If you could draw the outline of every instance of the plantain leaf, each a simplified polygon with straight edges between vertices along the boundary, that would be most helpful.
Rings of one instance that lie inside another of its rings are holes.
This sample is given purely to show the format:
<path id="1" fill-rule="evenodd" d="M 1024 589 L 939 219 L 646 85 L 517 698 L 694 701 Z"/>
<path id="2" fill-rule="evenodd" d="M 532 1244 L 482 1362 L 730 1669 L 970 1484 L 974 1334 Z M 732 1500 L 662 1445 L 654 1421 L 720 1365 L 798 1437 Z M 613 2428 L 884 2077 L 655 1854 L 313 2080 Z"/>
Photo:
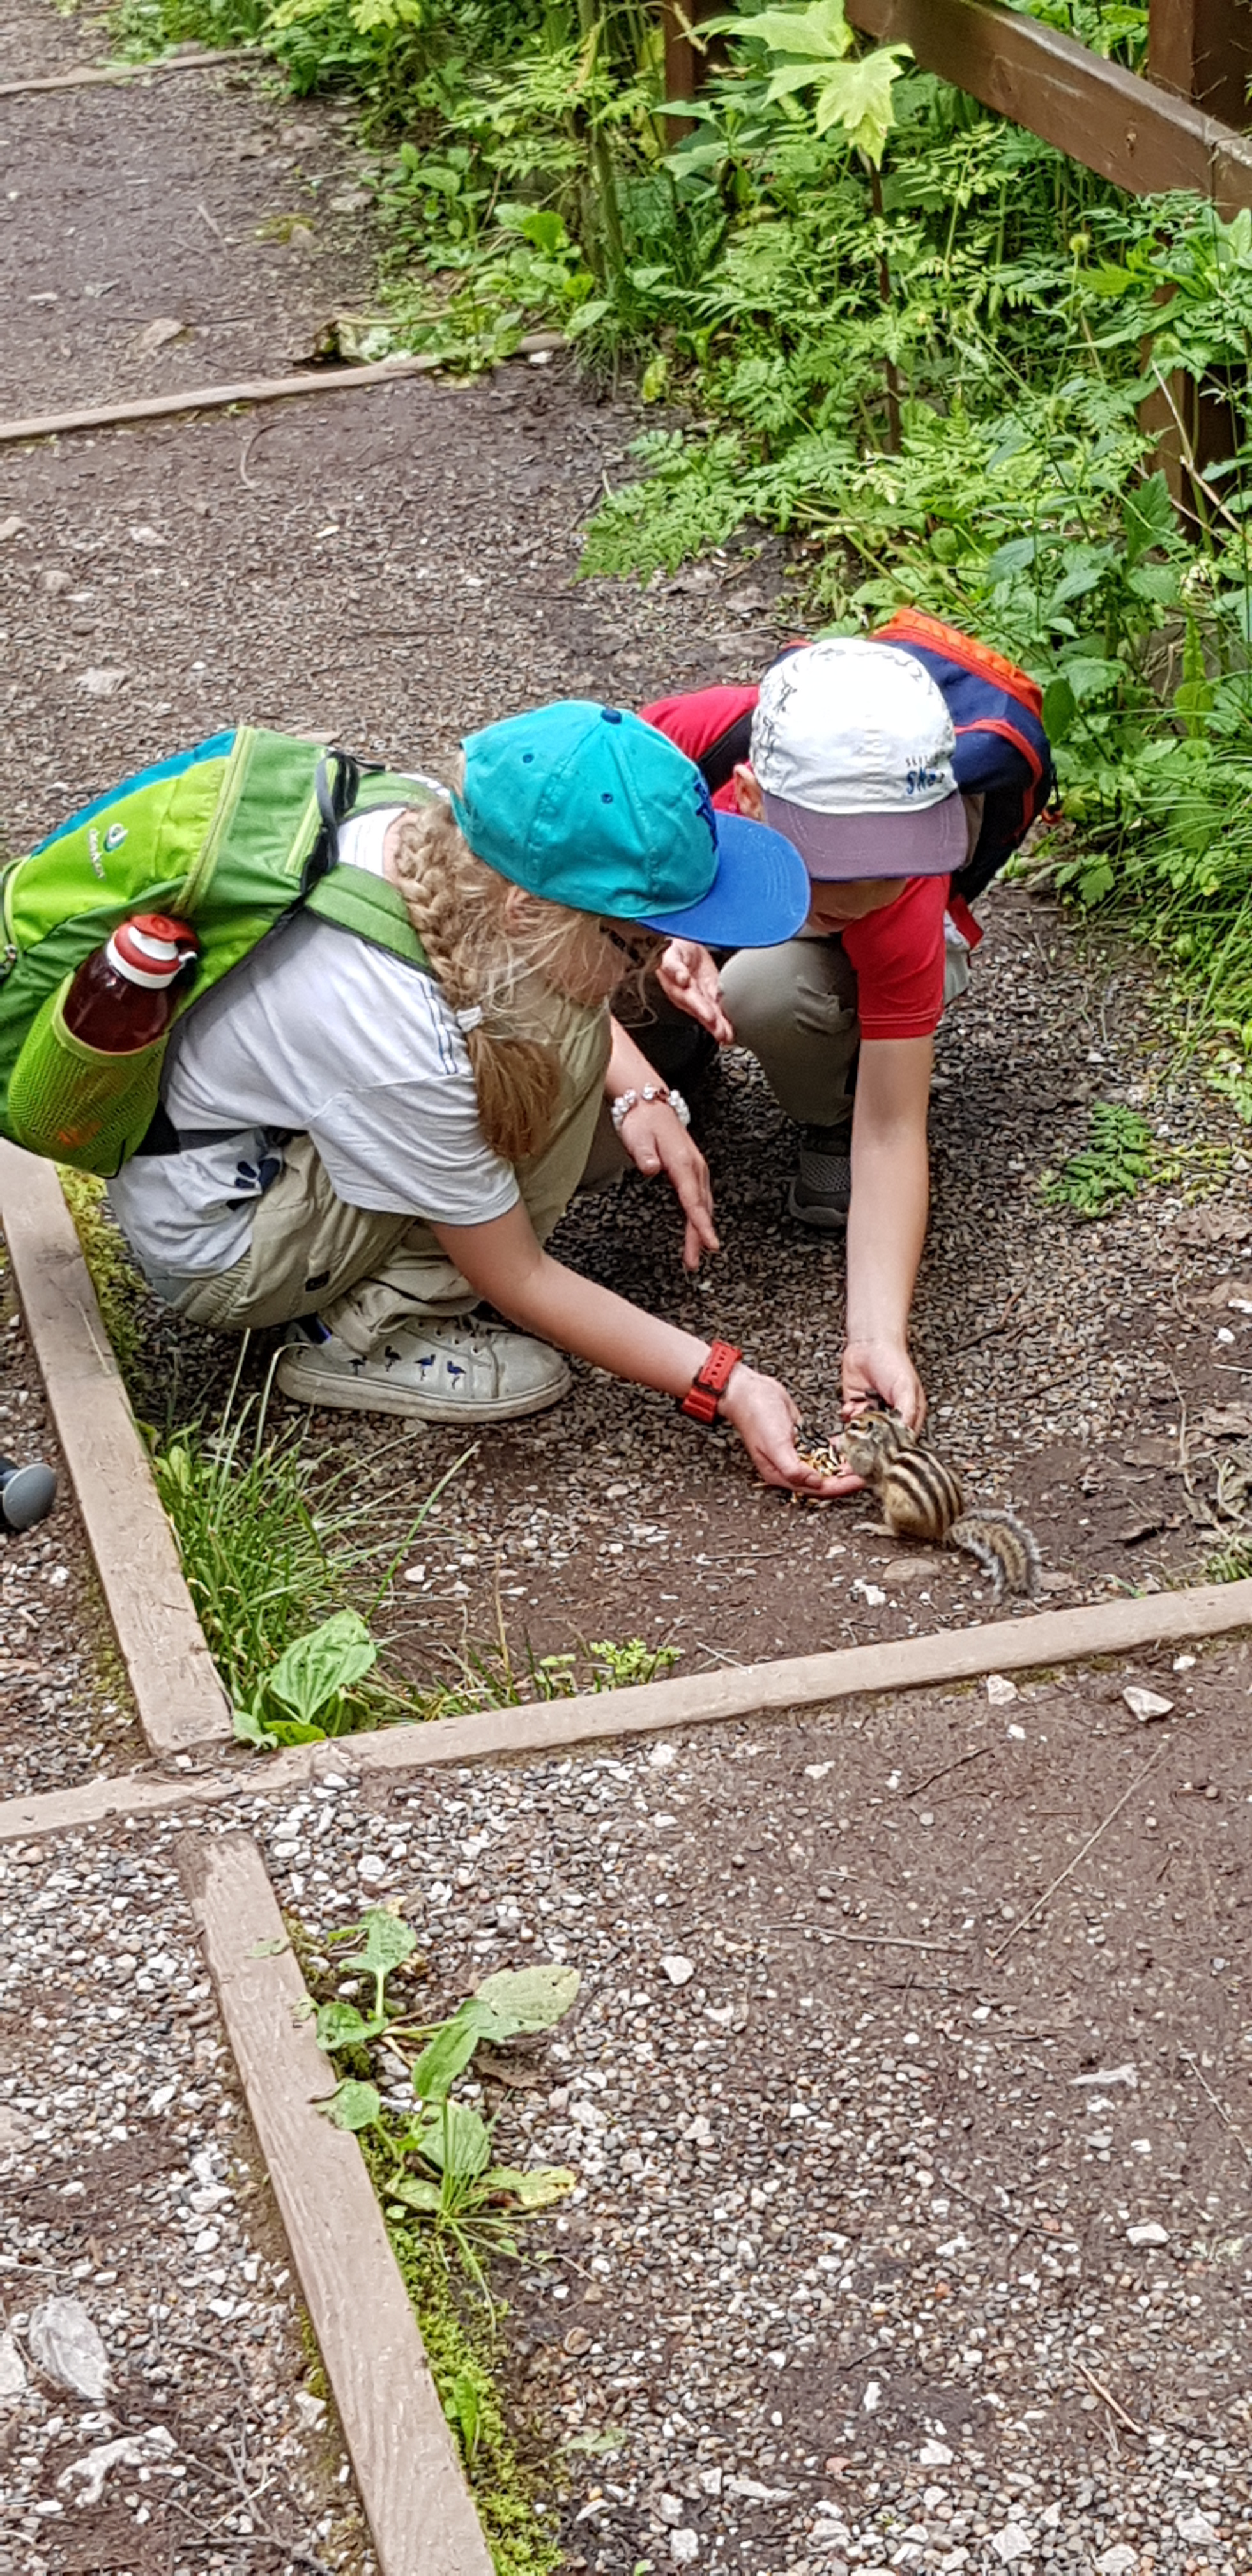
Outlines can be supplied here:
<path id="1" fill-rule="evenodd" d="M 476 1990 L 473 2003 L 488 2010 L 494 2027 L 480 2026 L 480 2034 L 496 2042 L 519 2034 L 537 2032 L 550 2028 L 570 2010 L 580 1989 L 580 1972 L 575 1968 L 553 1963 L 515 1971 L 499 1971 L 485 1979 Z"/>
<path id="2" fill-rule="evenodd" d="M 578 2176 L 571 2169 L 542 2167 L 526 2170 L 492 2167 L 482 2177 L 483 2193 L 506 2195 L 515 2200 L 523 2210 L 534 2211 L 548 2207 L 567 2196 L 576 2186 Z"/>
<path id="3" fill-rule="evenodd" d="M 376 2088 L 370 2083 L 350 2079 L 340 2084 L 335 2094 L 326 2102 L 318 2106 L 337 2128 L 357 2133 L 373 2125 L 380 2118 L 381 2098 Z"/>
<path id="4" fill-rule="evenodd" d="M 304 1725 L 314 1725 L 318 1715 L 336 1696 L 364 1677 L 377 1660 L 377 1651 L 364 1620 L 353 1610 L 340 1611 L 288 1647 L 266 1678 L 266 1691 Z"/>
<path id="5" fill-rule="evenodd" d="M 387 1976 L 410 1957 L 416 1948 L 416 1935 L 402 1919 L 386 1908 L 371 1908 L 364 1916 L 360 1925 L 343 1937 L 353 1938 L 364 1932 L 363 1946 L 345 1958 L 342 1965 L 361 1968 L 373 1977 L 375 1982 L 374 2012 L 380 2018 L 384 2010 L 384 1989 Z"/>
<path id="6" fill-rule="evenodd" d="M 317 2007 L 316 2036 L 319 2045 L 329 2054 L 351 2046 L 365 2044 L 378 2036 L 384 2025 L 377 2017 L 367 2021 L 353 2004 L 342 2001 L 333 2001 Z"/>
<path id="7" fill-rule="evenodd" d="M 471 2005 L 463 2007 L 437 2031 L 413 2066 L 412 2081 L 414 2092 L 423 2102 L 440 2103 L 446 2099 L 453 2083 L 468 2064 L 489 2017 L 477 2014 Z"/>
<path id="8" fill-rule="evenodd" d="M 426 2214 L 437 2214 L 441 2204 L 440 2185 L 421 2177 L 406 2177 L 399 2182 L 387 2186 L 391 2196 L 411 2208 Z"/>
<path id="9" fill-rule="evenodd" d="M 458 2101 L 446 2100 L 425 2126 L 420 2136 L 420 2152 L 425 2160 L 456 2181 L 471 2180 L 483 2173 L 490 2160 L 490 2135 L 486 2124 L 472 2107 Z"/>

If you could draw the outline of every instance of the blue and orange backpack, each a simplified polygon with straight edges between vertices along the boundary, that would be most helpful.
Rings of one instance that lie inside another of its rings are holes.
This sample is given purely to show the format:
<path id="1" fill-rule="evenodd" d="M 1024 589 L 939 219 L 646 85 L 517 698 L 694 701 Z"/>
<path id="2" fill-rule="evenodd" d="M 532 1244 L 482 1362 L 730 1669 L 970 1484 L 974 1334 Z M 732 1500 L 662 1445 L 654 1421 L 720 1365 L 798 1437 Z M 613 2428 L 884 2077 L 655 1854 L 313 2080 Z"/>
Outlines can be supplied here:
<path id="1" fill-rule="evenodd" d="M 1053 787 L 1052 753 L 1042 721 L 1041 687 L 1007 658 L 925 612 L 903 608 L 870 640 L 907 650 L 933 677 L 952 715 L 956 738 L 953 767 L 959 789 L 985 798 L 981 831 L 976 847 L 952 883 L 952 891 L 968 904 L 984 891 L 1045 808 Z M 749 706 L 699 756 L 698 763 L 712 794 L 728 782 L 736 766 L 748 758 L 753 707 Z"/>

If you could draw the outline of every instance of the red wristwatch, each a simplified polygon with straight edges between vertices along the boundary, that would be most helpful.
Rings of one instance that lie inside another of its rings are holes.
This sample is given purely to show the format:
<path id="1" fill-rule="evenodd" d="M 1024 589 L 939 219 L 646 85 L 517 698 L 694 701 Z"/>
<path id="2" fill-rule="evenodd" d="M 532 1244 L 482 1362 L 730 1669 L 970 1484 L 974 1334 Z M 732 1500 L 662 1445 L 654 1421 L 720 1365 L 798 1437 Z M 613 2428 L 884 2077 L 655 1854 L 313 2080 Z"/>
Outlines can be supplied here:
<path id="1" fill-rule="evenodd" d="M 705 1425 L 715 1422 L 719 1402 L 726 1389 L 733 1371 L 742 1358 L 742 1349 L 715 1339 L 708 1356 L 680 1404 L 680 1411 Z"/>

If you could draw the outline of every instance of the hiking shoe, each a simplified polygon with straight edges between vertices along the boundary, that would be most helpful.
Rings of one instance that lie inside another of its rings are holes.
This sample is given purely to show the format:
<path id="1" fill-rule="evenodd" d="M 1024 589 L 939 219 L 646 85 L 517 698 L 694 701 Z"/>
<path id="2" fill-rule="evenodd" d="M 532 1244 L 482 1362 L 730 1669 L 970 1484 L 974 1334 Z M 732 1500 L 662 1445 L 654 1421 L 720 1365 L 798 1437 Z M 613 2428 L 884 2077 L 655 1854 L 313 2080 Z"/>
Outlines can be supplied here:
<path id="1" fill-rule="evenodd" d="M 833 1128 L 812 1125 L 802 1128 L 798 1166 L 789 1191 L 788 1212 L 796 1221 L 818 1230 L 842 1231 L 846 1228 L 851 1196 L 852 1177 L 846 1127 Z"/>
<path id="2" fill-rule="evenodd" d="M 566 1361 L 551 1347 L 521 1334 L 467 1320 L 403 1325 L 384 1335 L 368 1358 L 361 1358 L 333 1333 L 316 1341 L 298 1324 L 290 1326 L 276 1374 L 279 1389 L 293 1399 L 315 1406 L 394 1415 L 435 1422 L 495 1422 L 534 1414 L 558 1402 L 571 1382 Z"/>

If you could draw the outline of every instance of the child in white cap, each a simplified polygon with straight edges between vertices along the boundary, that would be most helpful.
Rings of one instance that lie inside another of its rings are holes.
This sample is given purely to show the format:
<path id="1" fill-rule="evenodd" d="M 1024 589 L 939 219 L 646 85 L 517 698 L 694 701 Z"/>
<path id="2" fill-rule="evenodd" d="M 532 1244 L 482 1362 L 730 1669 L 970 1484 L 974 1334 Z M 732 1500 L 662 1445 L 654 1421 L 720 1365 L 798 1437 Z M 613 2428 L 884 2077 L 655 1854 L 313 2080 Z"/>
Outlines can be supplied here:
<path id="1" fill-rule="evenodd" d="M 701 757 L 710 737 L 756 698 L 748 753 L 715 801 L 783 832 L 802 854 L 810 877 L 810 913 L 797 936 L 769 950 L 743 947 L 722 966 L 719 993 L 711 959 L 690 947 L 668 955 L 664 984 L 717 1039 L 733 1036 L 757 1055 L 780 1105 L 802 1132 L 788 1208 L 806 1226 L 848 1233 L 848 1302 L 843 1374 L 845 1411 L 875 1396 L 897 1407 L 915 1429 L 925 1417 L 925 1396 L 908 1348 L 908 1322 L 928 1212 L 927 1113 L 935 1033 L 946 999 L 967 980 L 967 955 L 982 933 L 949 884 L 975 846 L 982 799 L 960 794 L 953 771 L 954 727 L 942 693 L 918 658 L 881 642 L 837 638 L 792 652 L 767 673 L 758 691 L 710 690 L 657 703 L 642 712 L 692 756 Z"/>

